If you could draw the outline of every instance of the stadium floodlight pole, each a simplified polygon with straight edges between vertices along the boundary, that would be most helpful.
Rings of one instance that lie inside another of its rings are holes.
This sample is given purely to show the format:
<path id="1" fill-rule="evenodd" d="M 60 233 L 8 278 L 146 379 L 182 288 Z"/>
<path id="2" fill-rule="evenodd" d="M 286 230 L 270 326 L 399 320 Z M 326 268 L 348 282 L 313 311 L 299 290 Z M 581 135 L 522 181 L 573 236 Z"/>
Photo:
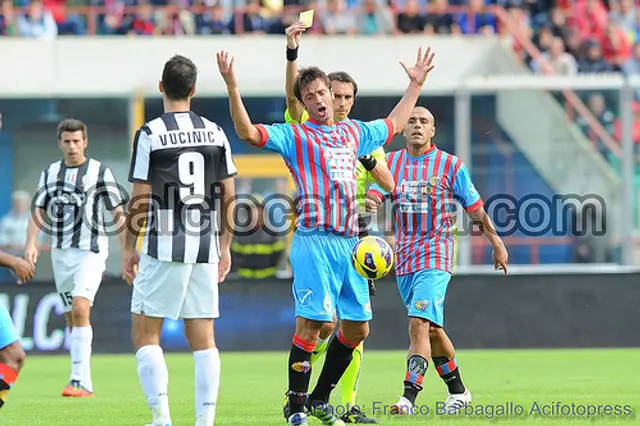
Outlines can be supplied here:
<path id="1" fill-rule="evenodd" d="M 629 80 L 625 79 L 624 84 L 620 91 L 620 109 L 622 129 L 621 142 L 622 155 L 621 162 L 622 178 L 621 217 L 623 228 L 627 231 L 622 233 L 622 265 L 631 266 L 634 264 L 634 241 L 635 237 L 634 233 L 635 225 L 633 215 L 633 201 L 636 195 L 634 194 L 635 168 L 635 159 L 633 133 L 633 108 L 635 88 L 631 86 Z"/>
<path id="2" fill-rule="evenodd" d="M 454 116 L 455 136 L 455 142 L 454 144 L 455 154 L 460 160 L 466 164 L 468 169 L 473 173 L 471 146 L 471 94 L 463 88 L 456 92 L 455 97 L 455 112 Z M 461 221 L 457 224 L 459 231 L 458 247 L 459 265 L 465 267 L 471 265 L 472 259 L 471 240 L 472 236 L 465 223 L 466 217 L 462 214 Z"/>

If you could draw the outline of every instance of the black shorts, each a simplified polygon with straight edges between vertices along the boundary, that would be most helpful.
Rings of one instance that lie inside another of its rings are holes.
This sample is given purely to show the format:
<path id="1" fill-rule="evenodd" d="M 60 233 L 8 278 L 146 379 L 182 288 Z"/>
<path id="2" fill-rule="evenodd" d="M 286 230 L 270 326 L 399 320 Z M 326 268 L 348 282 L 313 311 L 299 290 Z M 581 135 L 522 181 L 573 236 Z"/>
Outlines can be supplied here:
<path id="1" fill-rule="evenodd" d="M 358 236 L 359 238 L 363 238 L 369 235 L 368 230 L 369 227 L 371 223 L 372 219 L 370 215 L 359 215 L 358 218 Z"/>

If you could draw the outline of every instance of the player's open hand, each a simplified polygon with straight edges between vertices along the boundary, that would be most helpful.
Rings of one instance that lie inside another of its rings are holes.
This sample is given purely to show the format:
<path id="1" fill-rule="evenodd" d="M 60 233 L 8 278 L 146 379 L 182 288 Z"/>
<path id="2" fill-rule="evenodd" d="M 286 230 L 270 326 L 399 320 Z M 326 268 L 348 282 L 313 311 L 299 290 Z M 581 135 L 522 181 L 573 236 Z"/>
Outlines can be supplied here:
<path id="1" fill-rule="evenodd" d="M 22 258 L 16 257 L 12 270 L 18 280 L 18 284 L 25 284 L 33 278 L 35 274 L 35 265 L 28 261 Z"/>
<path id="2" fill-rule="evenodd" d="M 222 76 L 228 88 L 233 87 L 237 87 L 237 79 L 235 74 L 234 65 L 234 57 L 225 51 L 221 51 L 217 53 L 217 61 L 220 73 Z"/>
<path id="3" fill-rule="evenodd" d="M 221 283 L 225 280 L 231 268 L 231 255 L 230 250 L 225 250 L 221 252 L 221 257 L 218 264 L 218 282 Z"/>
<path id="4" fill-rule="evenodd" d="M 493 247 L 493 258 L 494 266 L 495 270 L 502 270 L 506 276 L 508 272 L 507 264 L 508 262 L 508 253 L 504 244 L 500 243 Z"/>
<path id="5" fill-rule="evenodd" d="M 287 48 L 294 49 L 298 47 L 300 43 L 300 39 L 302 34 L 307 28 L 305 23 L 298 21 L 286 28 L 285 32 L 287 39 Z"/>
<path id="6" fill-rule="evenodd" d="M 435 66 L 433 63 L 435 54 L 432 52 L 430 46 L 423 53 L 423 48 L 419 47 L 416 62 L 412 67 L 408 66 L 405 62 L 400 62 L 401 66 L 402 66 L 412 82 L 422 86 L 426 79 L 428 74 L 433 70 Z"/>
<path id="7" fill-rule="evenodd" d="M 122 267 L 123 275 L 122 273 L 122 278 L 130 285 L 132 284 L 134 279 L 137 274 L 139 259 L 140 261 L 139 254 L 134 250 L 127 250 L 123 252 Z"/>

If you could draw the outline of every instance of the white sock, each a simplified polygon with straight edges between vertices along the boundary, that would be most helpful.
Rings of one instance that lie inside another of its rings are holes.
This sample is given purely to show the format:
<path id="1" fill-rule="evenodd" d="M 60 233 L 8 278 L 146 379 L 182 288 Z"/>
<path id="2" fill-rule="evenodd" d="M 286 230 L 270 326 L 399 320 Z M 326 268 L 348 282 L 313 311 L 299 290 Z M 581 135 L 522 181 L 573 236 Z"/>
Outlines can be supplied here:
<path id="1" fill-rule="evenodd" d="M 171 424 L 168 395 L 168 371 L 164 357 L 162 347 L 155 345 L 148 345 L 140 348 L 136 353 L 136 357 L 138 376 L 147 400 L 148 405 L 152 412 L 154 424 L 160 425 Z"/>
<path id="2" fill-rule="evenodd" d="M 92 347 L 93 330 L 91 326 L 77 327 L 72 328 L 71 334 L 70 353 L 72 363 L 71 378 L 72 381 L 79 381 L 88 391 L 93 391 L 92 387 L 91 376 L 90 362 Z"/>
<path id="3" fill-rule="evenodd" d="M 195 398 L 197 426 L 213 426 L 214 422 L 220 379 L 221 365 L 219 353 L 218 349 L 214 347 L 206 350 L 194 351 L 195 371 Z"/>

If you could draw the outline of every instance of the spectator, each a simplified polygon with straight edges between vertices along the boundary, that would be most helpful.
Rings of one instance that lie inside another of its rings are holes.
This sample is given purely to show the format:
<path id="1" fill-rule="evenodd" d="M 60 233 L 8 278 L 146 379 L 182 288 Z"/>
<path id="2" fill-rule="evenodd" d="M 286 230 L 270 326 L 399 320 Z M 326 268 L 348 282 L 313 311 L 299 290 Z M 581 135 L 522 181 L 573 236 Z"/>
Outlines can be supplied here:
<path id="1" fill-rule="evenodd" d="M 576 5 L 571 9 L 575 12 L 573 18 L 567 20 L 567 25 L 575 27 L 579 32 L 582 40 L 586 40 L 592 37 L 600 40 L 604 37 L 608 21 L 608 15 L 605 7 L 600 0 L 576 0 Z"/>
<path id="2" fill-rule="evenodd" d="M 129 32 L 131 21 L 135 18 L 129 15 L 125 20 L 124 11 L 125 4 L 120 1 L 111 1 L 106 4 L 107 13 L 100 18 L 100 32 L 104 35 L 119 35 L 126 34 Z"/>
<path id="3" fill-rule="evenodd" d="M 82 17 L 75 14 L 67 15 L 66 5 L 67 1 L 65 0 L 43 0 L 43 5 L 46 10 L 50 11 L 57 25 L 58 31 L 58 35 L 83 35 L 86 31 L 85 25 Z"/>
<path id="4" fill-rule="evenodd" d="M 196 33 L 200 35 L 211 35 L 213 34 L 218 35 L 231 33 L 228 22 L 224 19 L 224 11 L 221 5 L 217 4 L 210 8 L 210 10 L 196 16 L 195 22 L 196 26 Z"/>
<path id="5" fill-rule="evenodd" d="M 589 110 L 609 134 L 613 134 L 614 128 L 615 114 L 606 107 L 605 96 L 601 93 L 594 93 L 589 96 L 587 103 Z M 596 136 L 591 134 L 591 128 L 588 122 L 580 115 L 576 120 L 579 127 L 590 140 L 594 140 Z M 596 145 L 599 152 L 606 158 L 608 158 L 609 150 L 602 140 L 597 140 Z"/>
<path id="6" fill-rule="evenodd" d="M 395 28 L 393 17 L 389 8 L 387 5 L 382 3 L 382 0 L 364 0 L 363 8 L 362 12 L 358 15 L 357 25 L 358 29 L 358 33 L 366 35 L 385 34 L 391 34 L 394 32 Z"/>
<path id="7" fill-rule="evenodd" d="M 27 13 L 18 17 L 17 20 L 18 31 L 21 37 L 41 39 L 53 39 L 57 37 L 58 31 L 56 23 L 51 12 L 45 10 L 41 1 L 42 0 L 32 0 L 29 4 Z"/>
<path id="8" fill-rule="evenodd" d="M 425 31 L 429 34 L 449 34 L 451 33 L 460 34 L 460 28 L 456 22 L 453 15 L 450 13 L 445 12 L 449 6 L 448 0 L 433 0 L 429 7 L 429 12 L 426 17 L 426 22 Z"/>
<path id="9" fill-rule="evenodd" d="M 128 33 L 134 35 L 150 35 L 159 34 L 160 30 L 156 28 L 156 24 L 153 15 L 152 7 L 147 3 L 142 3 L 137 6 L 137 12 L 131 22 Z"/>
<path id="10" fill-rule="evenodd" d="M 482 34 L 484 35 L 497 33 L 497 22 L 495 16 L 486 12 L 484 0 L 469 0 L 469 12 L 460 14 L 457 16 L 456 21 L 460 29 L 463 34 Z"/>
<path id="11" fill-rule="evenodd" d="M 166 7 L 155 16 L 156 27 L 158 32 L 163 35 L 178 36 L 191 35 L 195 34 L 195 22 L 193 14 L 185 8 L 185 5 L 180 4 L 180 0 L 170 0 Z"/>
<path id="12" fill-rule="evenodd" d="M 538 49 L 543 52 L 549 49 L 554 37 L 554 33 L 552 32 L 552 28 L 550 24 L 543 24 L 535 35 L 532 40 Z"/>
<path id="13" fill-rule="evenodd" d="M 607 27 L 606 34 L 602 42 L 602 52 L 604 59 L 610 63 L 615 71 L 620 71 L 625 63 L 631 56 L 631 45 L 625 33 L 615 23 L 610 23 Z"/>
<path id="14" fill-rule="evenodd" d="M 25 191 L 17 190 L 12 195 L 12 210 L 0 220 L 0 249 L 13 255 L 22 256 L 24 255 L 26 244 L 27 228 L 31 214 L 30 210 L 31 196 Z"/>
<path id="15" fill-rule="evenodd" d="M 563 39 L 565 43 L 565 50 L 575 58 L 579 58 L 583 57 L 583 41 L 577 29 L 573 28 L 568 28 Z"/>
<path id="16" fill-rule="evenodd" d="M 640 42 L 635 44 L 634 45 L 632 51 L 632 55 L 625 63 L 622 68 L 623 72 L 628 76 L 640 74 Z"/>
<path id="17" fill-rule="evenodd" d="M 397 16 L 397 26 L 399 31 L 406 34 L 413 33 L 420 33 L 424 32 L 426 23 L 425 17 L 419 13 L 418 0 L 406 0 L 404 9 Z"/>
<path id="18" fill-rule="evenodd" d="M 637 17 L 637 12 L 634 4 L 634 0 L 616 0 L 611 3 L 619 5 L 616 9 L 612 9 L 609 15 L 609 20 L 614 23 L 623 30 L 631 42 L 635 42 L 635 32 Z"/>
<path id="19" fill-rule="evenodd" d="M 585 58 L 582 59 L 579 64 L 579 72 L 584 73 L 598 73 L 611 72 L 612 68 L 610 64 L 603 59 L 602 54 L 602 50 L 599 42 L 594 39 L 590 39 L 585 43 L 586 53 Z"/>
<path id="20" fill-rule="evenodd" d="M 335 34 L 347 34 L 351 35 L 357 33 L 357 21 L 352 11 L 346 9 L 344 0 L 327 0 L 327 10 L 322 15 L 321 20 L 323 29 L 326 34 L 334 35 Z"/>
<path id="21" fill-rule="evenodd" d="M 252 33 L 256 34 L 261 33 L 266 33 L 268 30 L 268 23 L 265 18 L 261 14 L 260 0 L 248 0 L 244 12 L 240 15 L 242 18 L 242 28 L 245 33 Z M 230 26 L 232 33 L 236 33 L 236 20 L 237 14 L 234 14 L 231 19 Z"/>
<path id="22" fill-rule="evenodd" d="M 566 43 L 567 37 L 567 32 L 571 27 L 567 23 L 567 18 L 565 13 L 563 9 L 559 7 L 555 7 L 551 9 L 549 15 L 551 28 L 554 36 L 562 38 Z"/>
<path id="23" fill-rule="evenodd" d="M 570 54 L 565 51 L 564 43 L 560 37 L 554 37 L 549 50 L 541 55 L 541 61 L 536 61 L 535 66 L 536 71 L 545 74 L 553 73 L 559 75 L 572 75 L 577 73 L 577 64 L 575 58 Z"/>
<path id="24" fill-rule="evenodd" d="M 11 0 L 2 0 L 0 11 L 0 35 L 6 36 L 10 36 L 17 35 L 16 21 L 14 13 L 13 4 Z"/>

